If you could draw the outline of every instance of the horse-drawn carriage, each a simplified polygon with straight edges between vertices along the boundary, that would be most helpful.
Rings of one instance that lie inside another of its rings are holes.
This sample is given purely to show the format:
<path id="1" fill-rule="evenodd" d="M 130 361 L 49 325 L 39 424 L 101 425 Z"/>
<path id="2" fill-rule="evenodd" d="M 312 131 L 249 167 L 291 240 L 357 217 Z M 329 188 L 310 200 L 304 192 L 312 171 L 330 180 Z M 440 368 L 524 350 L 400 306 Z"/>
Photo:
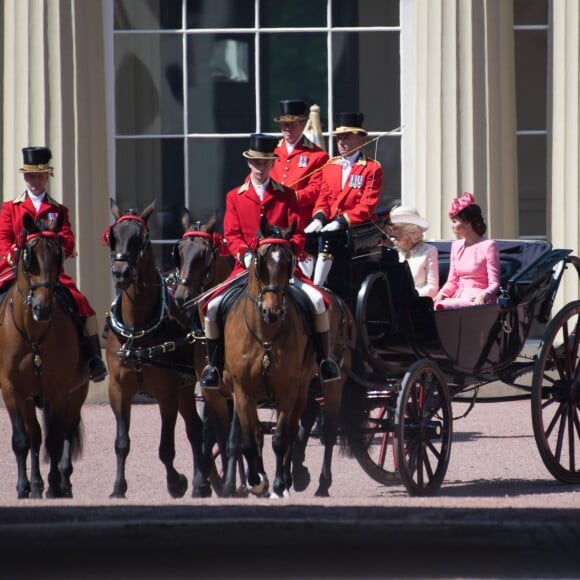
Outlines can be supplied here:
<path id="1" fill-rule="evenodd" d="M 572 265 L 580 274 L 580 260 L 568 250 L 555 250 L 545 241 L 499 240 L 502 275 L 500 303 L 453 310 L 434 311 L 431 299 L 417 296 L 408 264 L 401 263 L 386 234 L 387 217 L 380 217 L 375 221 L 353 229 L 346 243 L 346 253 L 335 261 L 328 283 L 350 312 L 347 318 L 356 324 L 356 341 L 342 340 L 345 383 L 339 386 L 343 393 L 343 433 L 364 471 L 382 484 L 401 481 L 411 495 L 431 494 L 438 490 L 447 471 L 452 441 L 452 400 L 474 398 L 481 386 L 500 381 L 515 388 L 519 396 L 530 397 L 534 433 L 540 454 L 548 470 L 559 480 L 566 483 L 580 483 L 580 384 L 578 380 L 580 301 L 570 302 L 551 318 L 552 305 L 566 266 Z M 266 243 L 259 245 L 250 272 L 250 287 L 255 278 L 256 296 L 246 294 L 247 302 L 238 332 L 256 335 L 270 330 L 259 327 L 266 292 L 280 315 L 287 307 L 285 300 L 293 261 L 287 255 L 291 246 L 268 230 Z M 313 361 L 311 350 L 291 360 L 280 338 L 297 330 L 274 328 L 271 340 L 256 340 L 259 364 L 252 380 L 273 386 L 278 366 L 285 373 L 292 373 L 301 360 Z M 206 290 L 219 252 L 210 233 L 187 237 L 199 247 L 189 258 L 199 260 L 201 276 L 195 274 L 191 263 L 187 264 L 189 274 L 178 276 L 180 285 L 202 280 Z M 277 469 L 277 488 L 284 493 L 292 479 L 287 461 L 287 433 L 295 430 L 295 423 L 277 424 L 272 443 L 286 459 Z M 212 483 L 222 489 L 225 471 L 226 487 L 230 488 L 237 466 L 223 455 L 225 444 L 222 433 L 221 456 L 213 455 Z M 162 364 L 152 358 L 165 350 L 154 346 L 144 350 L 135 343 L 134 349 L 123 349 L 124 363 L 137 366 Z M 336 433 L 331 430 L 323 436 L 326 449 L 320 488 L 325 495 L 330 485 L 330 459 Z M 548 324 L 535 357 L 522 356 L 531 331 L 538 324 Z M 434 242 L 439 249 L 441 282 L 445 280 L 451 241 Z M 256 437 L 251 450 L 252 458 L 260 457 L 260 440 L 255 423 L 246 432 L 245 439 Z M 212 444 L 204 441 L 203 463 L 207 461 Z M 199 298 L 189 298 L 184 308 L 196 309 Z M 240 450 L 241 444 L 230 437 L 228 448 Z M 247 353 L 238 353 L 231 366 L 248 357 Z M 308 433 L 297 441 L 303 452 Z M 267 313 L 278 325 L 284 317 Z M 220 456 L 224 474 L 214 468 Z M 260 278 L 274 273 L 275 282 Z M 249 374 L 250 365 L 238 374 Z M 202 467 L 207 477 L 207 463 Z M 257 481 L 255 463 L 253 477 Z"/>
<path id="2" fill-rule="evenodd" d="M 568 250 L 554 249 L 546 241 L 500 240 L 501 292 L 499 303 L 452 310 L 434 311 L 432 299 L 417 296 L 408 264 L 399 262 L 397 252 L 382 243 L 368 243 L 376 224 L 371 224 L 352 234 L 350 266 L 341 272 L 341 286 L 355 316 L 357 327 L 357 347 L 353 367 L 345 390 L 349 437 L 358 461 L 367 474 L 383 484 L 401 480 L 411 495 L 434 494 L 442 483 L 450 457 L 453 418 L 451 402 L 475 397 L 481 387 L 498 381 L 514 388 L 514 397 L 530 397 L 534 434 L 541 457 L 552 476 L 565 483 L 580 483 L 580 394 L 578 344 L 580 301 L 568 303 L 550 320 L 552 305 L 565 269 L 570 263 L 580 274 L 580 260 Z M 535 356 L 523 356 L 526 343 L 534 327 L 548 323 Z M 451 241 L 437 241 L 442 285 L 447 275 Z"/>

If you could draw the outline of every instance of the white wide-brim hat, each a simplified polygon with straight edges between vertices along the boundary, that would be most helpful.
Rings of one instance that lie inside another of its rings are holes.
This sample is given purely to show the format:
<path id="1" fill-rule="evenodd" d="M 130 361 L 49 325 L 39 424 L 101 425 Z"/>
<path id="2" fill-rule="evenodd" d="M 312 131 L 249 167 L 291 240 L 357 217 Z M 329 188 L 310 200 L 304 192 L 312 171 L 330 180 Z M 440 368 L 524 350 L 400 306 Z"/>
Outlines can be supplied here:
<path id="1" fill-rule="evenodd" d="M 418 226 L 423 233 L 429 229 L 429 223 L 421 216 L 416 208 L 409 206 L 399 206 L 390 211 L 390 219 L 393 224 L 412 224 Z"/>

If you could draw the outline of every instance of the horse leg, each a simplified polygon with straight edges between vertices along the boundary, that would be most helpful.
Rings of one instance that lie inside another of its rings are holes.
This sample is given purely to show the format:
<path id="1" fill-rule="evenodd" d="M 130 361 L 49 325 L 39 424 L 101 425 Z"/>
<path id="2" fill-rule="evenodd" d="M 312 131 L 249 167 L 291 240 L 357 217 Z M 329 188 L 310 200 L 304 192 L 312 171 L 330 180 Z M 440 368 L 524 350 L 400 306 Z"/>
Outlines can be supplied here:
<path id="1" fill-rule="evenodd" d="M 273 483 L 271 497 L 274 498 L 289 497 L 289 487 L 287 487 L 287 479 L 290 479 L 289 463 L 289 449 L 290 435 L 288 425 L 288 416 L 286 411 L 279 411 L 277 425 L 272 440 L 272 446 L 276 460 L 276 467 L 275 478 Z"/>
<path id="2" fill-rule="evenodd" d="M 173 464 L 175 456 L 175 428 L 177 417 L 177 404 L 168 405 L 162 398 L 158 400 L 161 417 L 161 432 L 160 443 L 158 451 L 159 458 L 166 468 L 166 474 L 167 488 L 172 498 L 178 498 L 183 497 L 187 488 L 187 478 L 176 470 Z"/>
<path id="3" fill-rule="evenodd" d="M 293 488 L 299 492 L 304 491 L 308 486 L 310 482 L 310 474 L 308 468 L 304 465 L 306 449 L 312 428 L 315 422 L 319 412 L 320 406 L 311 390 L 313 389 L 309 389 L 309 393 L 305 409 L 300 419 L 300 426 L 297 437 L 292 447 L 292 472 Z"/>
<path id="4" fill-rule="evenodd" d="M 12 426 L 12 448 L 15 456 L 17 467 L 17 482 L 16 487 L 18 499 L 25 499 L 29 497 L 31 492 L 31 484 L 28 478 L 27 467 L 27 459 L 31 446 L 30 438 L 26 429 L 22 415 L 16 408 L 15 401 L 10 408 L 9 414 Z M 40 474 L 39 468 L 36 474 L 37 479 L 34 491 L 35 493 L 34 498 L 38 498 L 42 497 L 42 486 L 38 486 L 38 478 Z M 34 460 L 30 461 L 33 465 Z M 7 402 L 7 406 L 11 403 Z"/>
<path id="5" fill-rule="evenodd" d="M 197 411 L 194 388 L 192 384 L 190 388 L 181 388 L 179 395 L 179 411 L 185 423 L 186 433 L 191 446 L 193 457 L 192 497 L 211 497 L 212 492 L 209 477 L 209 464 L 203 454 L 204 432 L 204 425 Z"/>
<path id="6" fill-rule="evenodd" d="M 332 468 L 331 470 L 333 452 L 337 439 L 342 391 L 336 384 L 330 384 L 325 390 L 324 420 L 322 430 L 322 442 L 324 446 L 323 464 L 319 478 L 319 486 L 314 495 L 320 497 L 328 497 L 330 487 L 332 483 Z"/>
<path id="7" fill-rule="evenodd" d="M 78 390 L 72 395 L 68 405 L 66 423 L 68 426 L 64 442 L 61 458 L 58 467 L 61 476 L 61 480 L 60 484 L 62 497 L 73 498 L 71 477 L 73 472 L 73 458 L 82 455 L 81 407 L 86 397 L 86 391 Z"/>
<path id="8" fill-rule="evenodd" d="M 251 404 L 246 397 L 243 395 L 235 398 L 235 411 L 238 415 L 240 422 L 242 449 L 242 453 L 246 461 L 247 466 L 246 479 L 248 491 L 255 495 L 262 495 L 268 487 L 268 480 L 260 470 L 263 472 L 263 464 L 260 460 L 260 451 L 257 430 L 260 426 L 258 420 L 256 404 Z"/>
<path id="9" fill-rule="evenodd" d="M 203 470 L 208 477 L 213 473 L 213 477 L 219 480 L 213 482 L 216 487 L 216 493 L 222 495 L 223 481 L 227 467 L 228 427 L 231 422 L 231 399 L 227 399 L 219 392 L 213 389 L 204 392 L 203 420 L 204 425 L 202 458 Z M 214 450 L 216 443 L 219 456 L 214 456 Z"/>
<path id="10" fill-rule="evenodd" d="M 125 475 L 125 470 L 126 460 L 130 451 L 130 440 L 129 433 L 131 413 L 131 404 L 130 399 L 123 398 L 120 403 L 116 400 L 112 404 L 112 408 L 115 415 L 116 421 L 115 454 L 116 452 L 116 474 L 113 491 L 110 495 L 110 498 L 124 498 L 128 487 Z"/>
<path id="11" fill-rule="evenodd" d="M 65 419 L 61 413 L 56 412 L 52 404 L 46 403 L 44 408 L 45 430 L 46 428 L 45 445 L 49 457 L 50 467 L 47 479 L 48 481 L 48 487 L 46 494 L 46 498 L 57 498 L 62 497 L 63 493 L 61 486 L 61 474 L 60 463 L 62 456 L 65 452 L 65 429 L 64 431 Z"/>
<path id="12" fill-rule="evenodd" d="M 237 413 L 233 409 L 230 430 L 227 446 L 227 460 L 225 477 L 222 492 L 222 497 L 234 497 L 236 489 L 236 472 L 238 465 L 239 458 L 241 457 L 241 428 L 239 419 Z"/>

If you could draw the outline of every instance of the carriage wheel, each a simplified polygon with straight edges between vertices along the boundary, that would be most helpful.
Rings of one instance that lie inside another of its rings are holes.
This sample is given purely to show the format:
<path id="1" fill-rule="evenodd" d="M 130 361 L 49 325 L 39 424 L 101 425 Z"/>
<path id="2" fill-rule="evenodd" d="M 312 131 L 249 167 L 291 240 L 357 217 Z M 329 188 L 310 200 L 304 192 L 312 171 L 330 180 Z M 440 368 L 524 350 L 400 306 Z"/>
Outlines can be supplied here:
<path id="1" fill-rule="evenodd" d="M 545 332 L 534 368 L 531 396 L 532 416 L 534 435 L 541 457 L 548 471 L 561 483 L 580 484 L 580 361 L 579 357 L 580 329 L 580 300 L 565 305 L 551 321 Z"/>
<path id="2" fill-rule="evenodd" d="M 400 481 L 397 469 L 393 435 L 394 415 L 394 405 L 390 405 L 383 399 L 377 399 L 377 404 L 369 409 L 363 428 L 363 436 L 362 443 L 358 445 L 355 451 L 355 456 L 360 466 L 367 475 L 379 483 L 386 485 Z"/>
<path id="3" fill-rule="evenodd" d="M 400 477 L 410 495 L 429 495 L 435 493 L 440 487 L 448 467 L 452 435 L 452 422 L 451 399 L 446 383 L 438 367 L 429 360 L 419 360 L 412 365 L 404 376 L 397 402 L 395 418 L 395 448 Z"/>

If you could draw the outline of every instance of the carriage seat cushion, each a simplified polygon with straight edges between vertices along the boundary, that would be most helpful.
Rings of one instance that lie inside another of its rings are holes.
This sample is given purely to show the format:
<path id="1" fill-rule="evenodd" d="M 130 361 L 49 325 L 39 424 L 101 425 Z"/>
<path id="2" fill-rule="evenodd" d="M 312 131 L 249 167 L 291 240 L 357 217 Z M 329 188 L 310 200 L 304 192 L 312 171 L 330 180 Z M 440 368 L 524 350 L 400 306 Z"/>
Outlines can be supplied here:
<path id="1" fill-rule="evenodd" d="M 524 240 L 496 240 L 499 246 L 500 252 L 501 286 L 505 287 L 508 281 L 534 261 L 540 256 L 551 249 L 551 244 L 543 240 L 532 241 Z M 427 242 L 437 247 L 439 254 L 439 267 L 440 287 L 444 284 L 447 279 L 449 271 L 449 261 L 451 241 L 430 241 Z"/>

